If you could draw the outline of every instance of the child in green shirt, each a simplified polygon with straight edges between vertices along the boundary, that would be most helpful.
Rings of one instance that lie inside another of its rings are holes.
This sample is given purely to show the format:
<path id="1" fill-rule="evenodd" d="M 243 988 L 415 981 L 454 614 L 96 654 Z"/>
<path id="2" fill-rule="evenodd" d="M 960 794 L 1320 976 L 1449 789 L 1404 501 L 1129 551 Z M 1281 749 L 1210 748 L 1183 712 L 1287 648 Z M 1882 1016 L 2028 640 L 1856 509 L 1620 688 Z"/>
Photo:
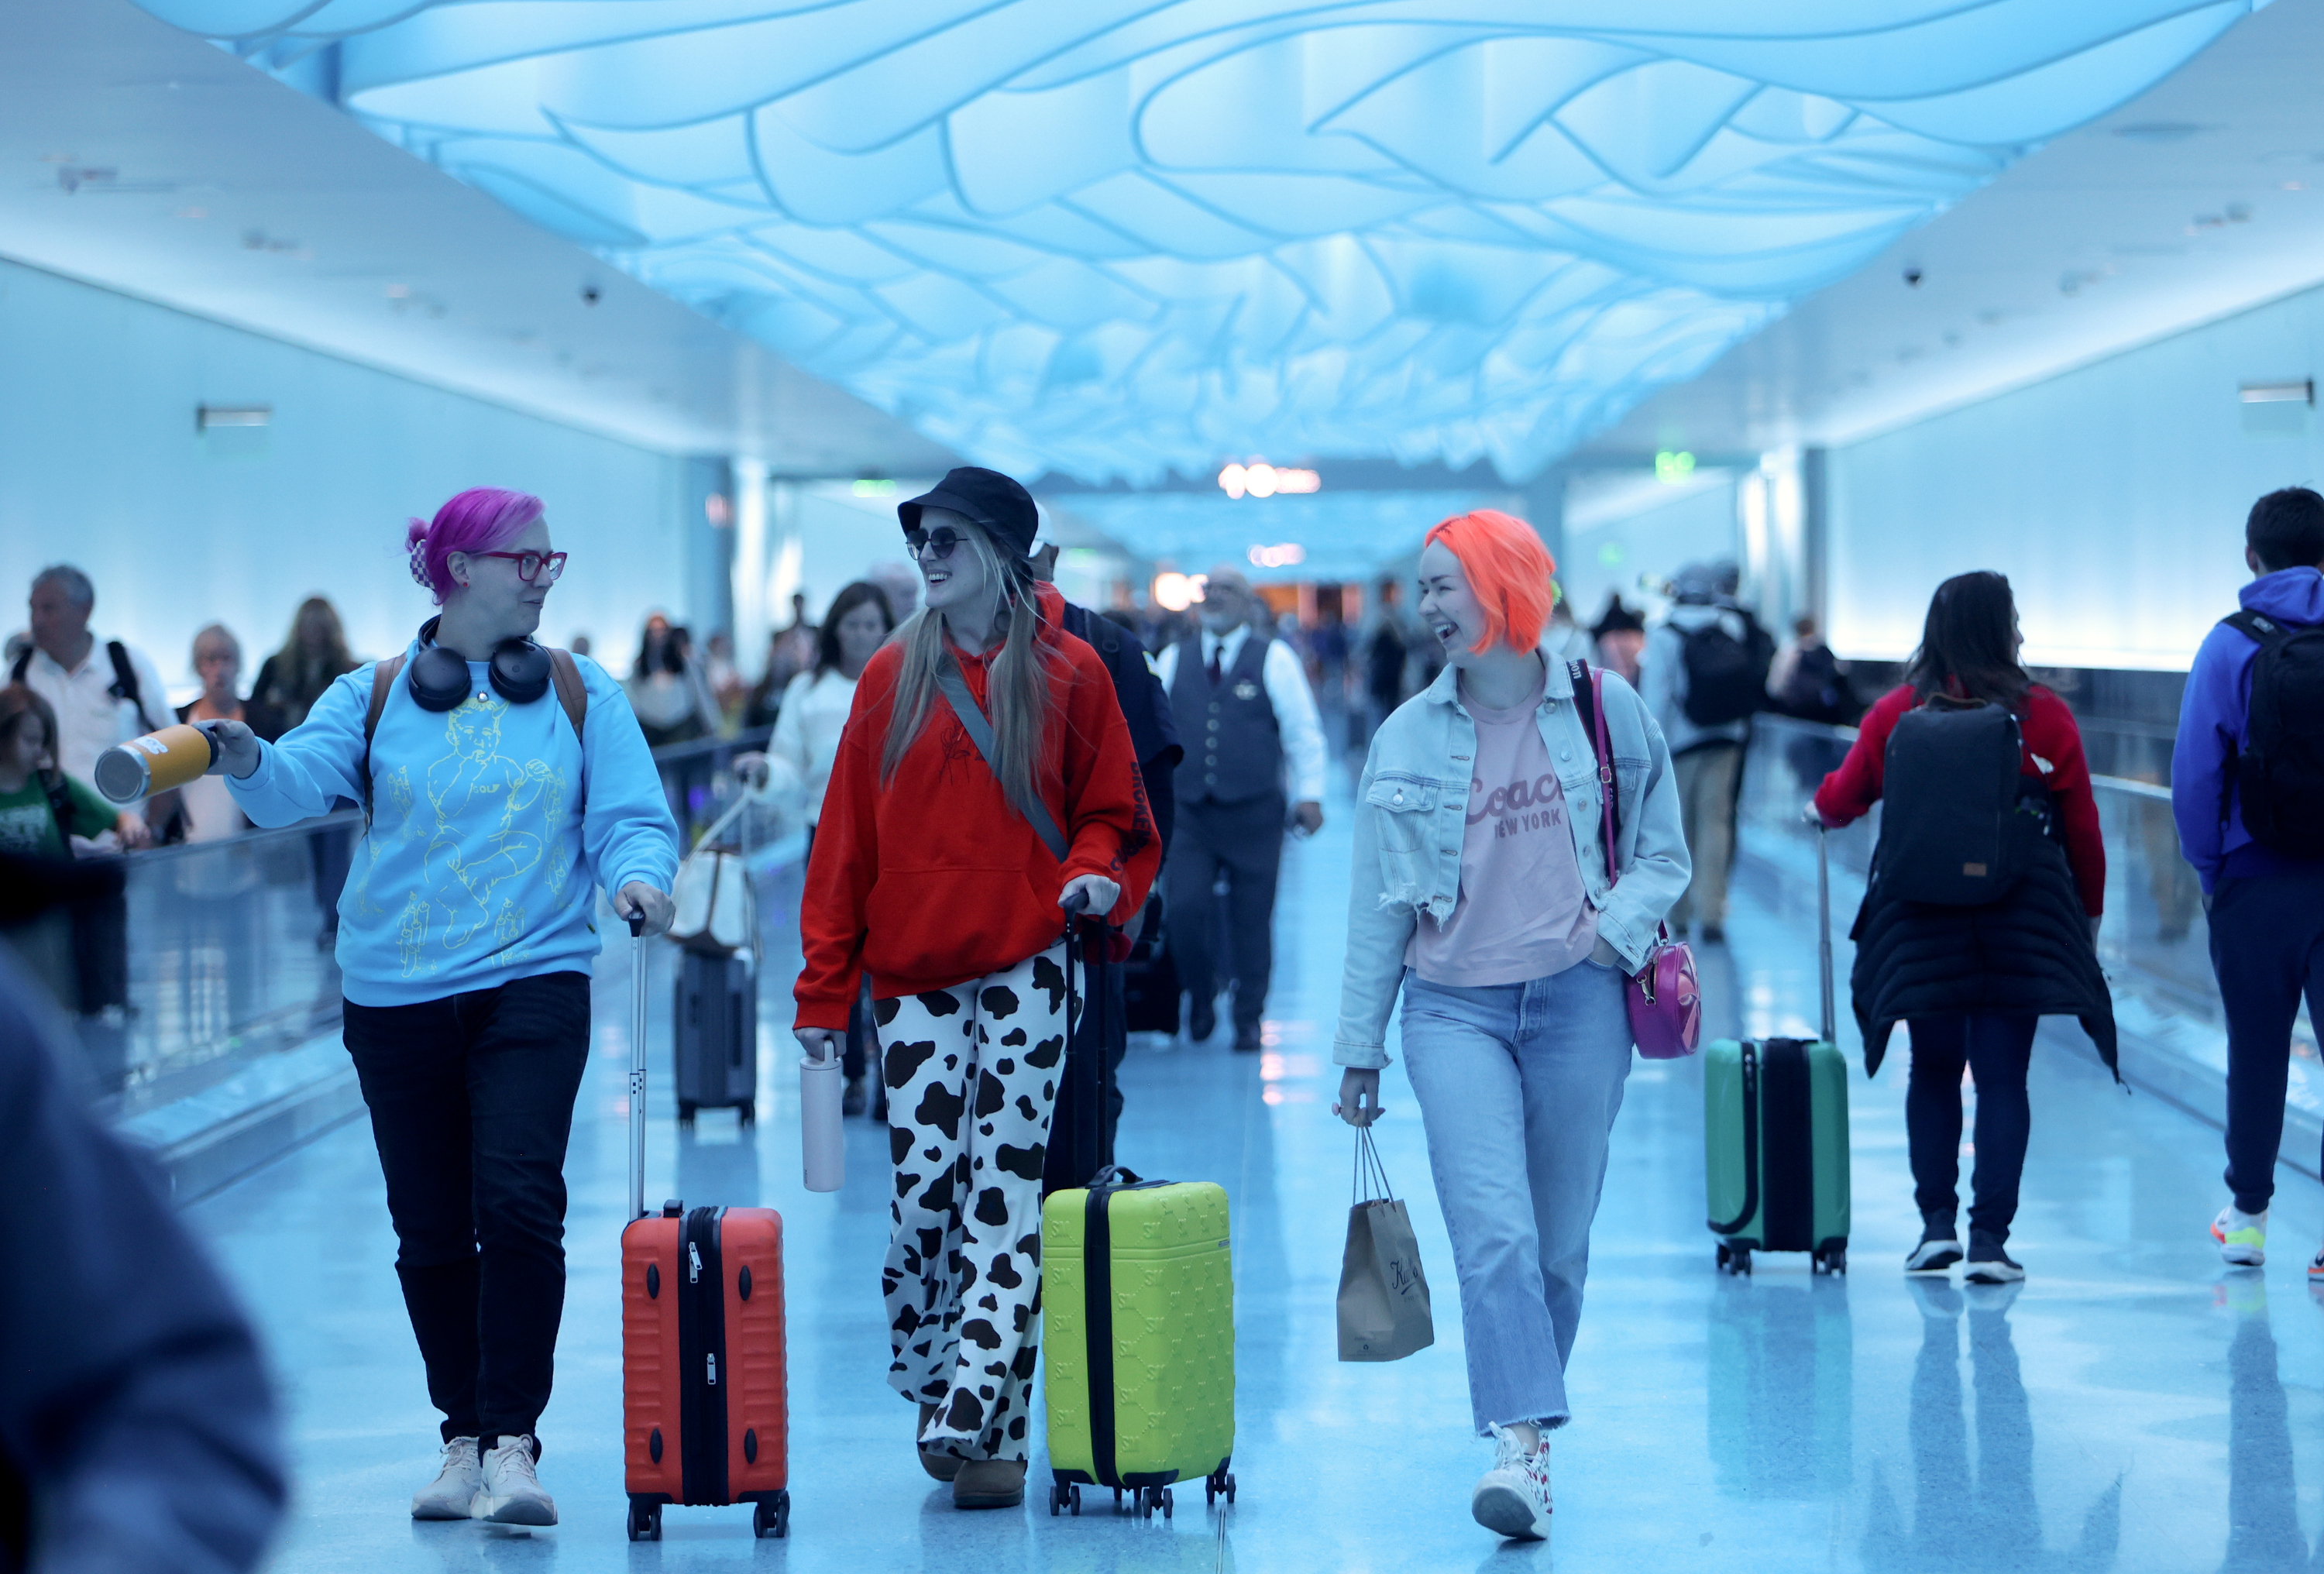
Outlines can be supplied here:
<path id="1" fill-rule="evenodd" d="M 54 713 L 45 699 L 23 685 L 0 687 L 0 853 L 61 859 L 70 856 L 68 834 L 91 838 L 115 830 L 125 848 L 149 845 L 151 833 L 143 816 L 111 805 L 87 785 L 54 769 L 57 727 Z"/>

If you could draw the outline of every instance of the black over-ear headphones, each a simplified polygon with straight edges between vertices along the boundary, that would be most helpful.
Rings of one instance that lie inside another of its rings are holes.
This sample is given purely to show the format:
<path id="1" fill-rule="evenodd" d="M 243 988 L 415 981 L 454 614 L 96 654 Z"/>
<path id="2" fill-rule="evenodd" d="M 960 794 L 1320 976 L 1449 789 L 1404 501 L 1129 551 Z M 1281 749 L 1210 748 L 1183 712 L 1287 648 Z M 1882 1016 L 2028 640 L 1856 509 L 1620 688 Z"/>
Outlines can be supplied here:
<path id="1" fill-rule="evenodd" d="M 451 711 L 469 696 L 468 662 L 459 654 L 433 643 L 439 619 L 431 617 L 418 631 L 422 649 L 406 668 L 411 697 L 423 710 L 438 713 Z M 519 637 L 502 641 L 494 649 L 488 667 L 491 688 L 512 704 L 528 704 L 541 699 L 550 687 L 552 666 L 549 654 L 530 639 Z"/>

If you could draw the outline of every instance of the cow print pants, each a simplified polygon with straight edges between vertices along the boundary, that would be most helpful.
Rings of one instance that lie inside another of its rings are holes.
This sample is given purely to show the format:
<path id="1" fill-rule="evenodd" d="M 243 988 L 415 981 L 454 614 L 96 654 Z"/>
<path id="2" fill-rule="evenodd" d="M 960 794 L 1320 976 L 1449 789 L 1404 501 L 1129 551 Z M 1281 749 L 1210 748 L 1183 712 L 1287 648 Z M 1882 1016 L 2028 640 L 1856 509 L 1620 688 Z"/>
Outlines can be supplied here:
<path id="1" fill-rule="evenodd" d="M 889 1383 L 905 1396 L 937 1407 L 921 1439 L 924 1448 L 972 1459 L 1028 1459 L 1031 1385 L 1038 1358 L 1041 1181 L 1067 1032 L 1063 942 L 1014 967 L 954 988 L 876 1002 L 895 1175 L 891 1239 L 882 1275 L 893 1355 Z"/>

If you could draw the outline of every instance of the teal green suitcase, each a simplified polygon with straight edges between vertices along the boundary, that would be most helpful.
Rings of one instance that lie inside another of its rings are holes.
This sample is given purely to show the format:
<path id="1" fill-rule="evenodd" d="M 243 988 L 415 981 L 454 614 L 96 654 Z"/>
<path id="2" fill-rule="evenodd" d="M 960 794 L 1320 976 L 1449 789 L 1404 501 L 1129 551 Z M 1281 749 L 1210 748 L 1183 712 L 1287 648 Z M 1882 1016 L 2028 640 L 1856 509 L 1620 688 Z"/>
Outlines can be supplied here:
<path id="1" fill-rule="evenodd" d="M 1207 1500 L 1235 1496 L 1231 1464 L 1235 1426 L 1233 1291 L 1227 1194 L 1215 1183 L 1142 1183 L 1127 1171 L 1109 1168 L 1087 1188 L 1056 1192 L 1044 1204 L 1042 1227 L 1044 1329 L 1042 1341 L 1053 1513 L 1080 1513 L 1083 1486 L 1131 1490 L 1140 1516 L 1173 1511 L 1173 1484 L 1203 1479 Z"/>
<path id="2" fill-rule="evenodd" d="M 1727 1273 L 1749 1274 L 1753 1251 L 1807 1251 L 1814 1272 L 1844 1273 L 1851 1210 L 1847 1063 L 1835 1044 L 1828 865 L 1822 833 L 1817 834 L 1822 1035 L 1818 1040 L 1717 1041 L 1707 1048 L 1704 1069 L 1708 1228 L 1720 1238 L 1716 1261 Z"/>

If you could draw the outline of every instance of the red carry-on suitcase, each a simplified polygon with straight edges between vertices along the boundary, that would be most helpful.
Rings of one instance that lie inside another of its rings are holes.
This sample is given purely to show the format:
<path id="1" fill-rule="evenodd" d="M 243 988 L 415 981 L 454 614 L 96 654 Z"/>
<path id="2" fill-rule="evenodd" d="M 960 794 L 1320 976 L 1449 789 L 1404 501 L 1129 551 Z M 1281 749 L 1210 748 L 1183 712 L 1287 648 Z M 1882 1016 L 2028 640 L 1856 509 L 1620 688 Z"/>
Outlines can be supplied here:
<path id="1" fill-rule="evenodd" d="M 632 919 L 634 992 L 629 1102 L 632 1221 L 622 1232 L 623 1393 L 629 1539 L 659 1540 L 664 1505 L 753 1505 L 755 1534 L 781 1538 L 788 1531 L 788 1422 L 782 1220 L 773 1209 L 705 1206 L 688 1210 L 674 1199 L 650 1218 L 644 1207 L 645 951 L 641 922 Z"/>

